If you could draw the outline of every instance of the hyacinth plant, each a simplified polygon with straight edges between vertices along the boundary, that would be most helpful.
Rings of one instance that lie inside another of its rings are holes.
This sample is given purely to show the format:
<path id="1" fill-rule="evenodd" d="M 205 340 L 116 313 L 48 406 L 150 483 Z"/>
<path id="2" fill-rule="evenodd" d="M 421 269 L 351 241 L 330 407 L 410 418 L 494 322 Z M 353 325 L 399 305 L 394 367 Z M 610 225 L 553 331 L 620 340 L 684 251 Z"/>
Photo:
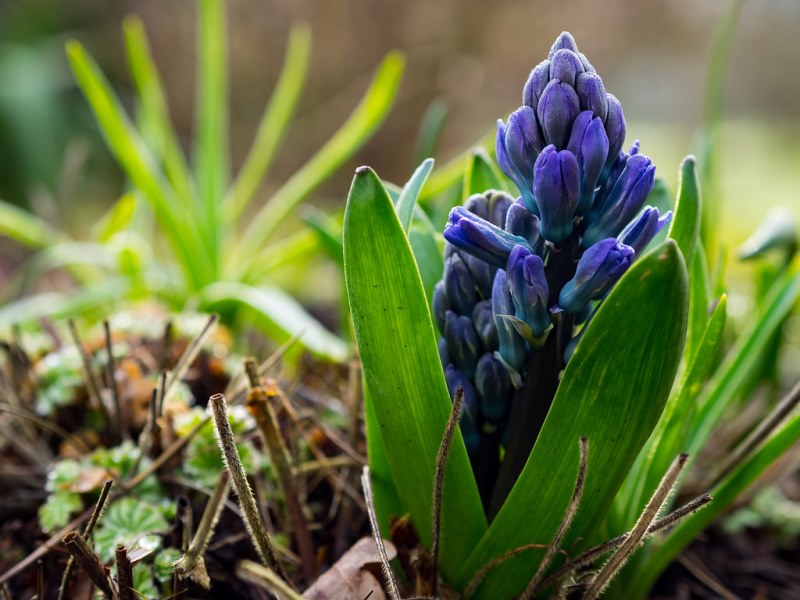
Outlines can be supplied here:
<path id="1" fill-rule="evenodd" d="M 34 251 L 33 257 L 1 294 L 0 327 L 33 322 L 40 317 L 107 314 L 112 304 L 156 297 L 172 310 L 195 309 L 220 312 L 231 325 L 241 323 L 244 316 L 278 341 L 299 335 L 303 344 L 317 354 L 340 360 L 348 355 L 347 345 L 318 322 L 294 298 L 275 284 L 274 275 L 279 268 L 305 261 L 319 250 L 318 239 L 309 228 L 284 236 L 277 235 L 298 206 L 357 152 L 383 122 L 396 96 L 403 71 L 403 57 L 391 52 L 383 61 L 362 100 L 339 130 L 256 210 L 249 213 L 295 114 L 310 64 L 311 38 L 309 27 L 300 24 L 291 30 L 282 73 L 240 171 L 231 177 L 231 157 L 228 147 L 228 88 L 225 0 L 200 0 L 198 4 L 198 52 L 196 125 L 191 167 L 170 117 L 166 95 L 141 21 L 131 16 L 124 25 L 125 48 L 133 83 L 136 113 L 132 119 L 104 75 L 81 43 L 74 40 L 67 43 L 67 56 L 79 89 L 84 93 L 107 145 L 129 181 L 129 189 L 85 237 L 64 232 L 45 219 L 0 201 L 0 232 Z M 76 281 L 77 289 L 24 297 L 28 283 L 55 269 L 66 269 Z"/>
<path id="2" fill-rule="evenodd" d="M 469 158 L 461 187 L 465 205 L 453 208 L 444 229 L 444 273 L 439 282 L 430 274 L 437 262 L 417 225 L 426 222 L 418 201 L 432 165 L 426 160 L 402 190 L 382 182 L 367 166 L 356 170 L 344 222 L 344 269 L 356 337 L 364 369 L 371 485 L 378 525 L 387 536 L 389 515 L 409 514 L 422 544 L 431 550 L 441 579 L 468 598 L 548 597 L 567 590 L 591 599 L 604 592 L 628 598 L 644 596 L 660 572 L 799 436 L 800 417 L 770 416 L 753 428 L 759 435 L 732 450 L 736 460 L 712 476 L 695 470 L 693 460 L 760 367 L 759 354 L 767 348 L 800 293 L 800 274 L 791 262 L 775 280 L 749 330 L 720 362 L 726 302 L 721 285 L 712 282 L 700 233 L 702 211 L 694 158 L 684 160 L 674 213 L 662 209 L 664 186 L 654 181 L 655 167 L 635 143 L 626 150 L 623 109 L 568 34 L 562 34 L 523 88 L 523 106 L 497 125 L 496 164 L 480 149 Z M 711 493 L 678 506 L 669 496 L 689 474 Z M 439 445 L 456 396 L 461 418 L 444 465 Z M 431 594 L 437 586 L 433 582 L 416 593 Z M 678 522 L 671 534 L 655 536 Z"/>

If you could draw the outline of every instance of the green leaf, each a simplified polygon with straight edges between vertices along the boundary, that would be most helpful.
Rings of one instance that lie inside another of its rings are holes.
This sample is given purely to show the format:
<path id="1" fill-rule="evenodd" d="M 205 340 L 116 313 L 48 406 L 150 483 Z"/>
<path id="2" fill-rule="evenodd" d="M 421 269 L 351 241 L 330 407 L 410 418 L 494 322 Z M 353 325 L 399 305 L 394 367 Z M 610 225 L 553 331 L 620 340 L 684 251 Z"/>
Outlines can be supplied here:
<path id="1" fill-rule="evenodd" d="M 245 161 L 224 201 L 226 220 L 235 223 L 249 204 L 262 182 L 274 158 L 276 151 L 286 132 L 293 116 L 307 75 L 311 48 L 311 34 L 308 25 L 302 24 L 293 27 L 290 32 L 286 55 L 279 80 L 266 110 L 259 124 L 255 140 Z"/>
<path id="2" fill-rule="evenodd" d="M 44 293 L 22 299 L 0 307 L 0 332 L 15 324 L 29 323 L 45 316 L 56 319 L 87 313 L 102 308 L 106 314 L 110 313 L 116 302 L 125 297 L 130 288 L 130 282 L 123 278 L 114 278 L 98 282 L 89 287 L 67 292 L 56 292 Z"/>
<path id="3" fill-rule="evenodd" d="M 431 158 L 427 158 L 420 164 L 404 187 L 396 204 L 396 208 L 398 216 L 404 231 L 408 232 L 414 212 L 419 194 L 434 165 L 434 160 Z"/>
<path id="4" fill-rule="evenodd" d="M 486 191 L 491 190 L 504 190 L 503 177 L 499 170 L 490 157 L 482 147 L 475 147 L 468 159 L 464 175 L 463 192 L 462 196 L 464 200 L 474 194 L 481 194 Z"/>
<path id="5" fill-rule="evenodd" d="M 92 238 L 100 242 L 107 242 L 112 236 L 126 228 L 131 221 L 136 211 L 138 205 L 136 195 L 132 193 L 127 193 L 117 200 L 107 212 L 92 228 Z"/>
<path id="6" fill-rule="evenodd" d="M 368 386 L 364 385 L 364 398 L 365 424 L 367 443 L 367 455 L 370 468 L 371 481 L 375 507 L 381 529 L 385 532 L 389 532 L 389 516 L 403 516 L 404 512 L 391 472 L 384 443 L 382 438 L 380 425 L 377 419 L 373 403 L 370 397 Z"/>
<path id="7" fill-rule="evenodd" d="M 445 120 L 449 111 L 448 107 L 445 101 L 440 98 L 435 98 L 428 106 L 421 120 L 420 126 L 417 137 L 415 156 L 417 157 L 417 162 L 421 162 L 428 157 L 433 156 L 444 126 Z"/>
<path id="8" fill-rule="evenodd" d="M 121 544 L 130 550 L 136 547 L 151 548 L 158 548 L 160 544 L 160 538 L 154 534 L 163 533 L 169 528 L 169 524 L 163 514 L 161 508 L 147 502 L 132 498 L 122 498 L 111 503 L 93 534 L 96 550 L 104 562 L 110 561 L 113 557 L 116 546 Z"/>
<path id="9" fill-rule="evenodd" d="M 0 234 L 4 235 L 27 247 L 37 249 L 45 247 L 57 240 L 65 238 L 65 236 L 53 228 L 43 219 L 10 203 L 0 200 Z"/>
<path id="10" fill-rule="evenodd" d="M 408 512 L 423 544 L 431 544 L 431 506 L 435 460 L 448 417 L 451 404 L 439 359 L 430 313 L 410 247 L 389 197 L 375 173 L 369 168 L 363 167 L 357 170 L 350 192 L 345 214 L 344 235 L 345 274 L 349 301 L 366 382 L 385 448 L 386 457 L 404 511 Z M 446 579 L 453 580 L 462 566 L 467 555 L 485 532 L 486 522 L 478 492 L 460 432 L 456 430 L 446 471 L 443 494 L 441 571 Z"/>
<path id="11" fill-rule="evenodd" d="M 50 533 L 68 524 L 71 517 L 83 508 L 83 503 L 79 494 L 67 491 L 58 491 L 48 496 L 44 504 L 39 508 L 38 513 L 39 523 L 42 529 L 46 533 Z"/>
<path id="12" fill-rule="evenodd" d="M 425 294 L 430 304 L 432 301 L 434 288 L 437 282 L 442 279 L 444 267 L 443 250 L 437 242 L 436 234 L 429 228 L 429 223 L 417 221 L 412 224 L 408 237 L 420 274 Z"/>
<path id="13" fill-rule="evenodd" d="M 434 198 L 452 190 L 463 183 L 464 177 L 464 170 L 466 162 L 472 154 L 472 149 L 465 151 L 438 168 L 431 176 L 420 194 L 419 202 L 426 206 Z M 490 131 L 469 148 L 480 147 L 494 148 L 496 129 Z M 448 201 L 452 206 L 452 197 Z"/>
<path id="14" fill-rule="evenodd" d="M 197 79 L 198 83 L 198 104 L 196 128 L 197 143 L 195 151 L 195 171 L 203 208 L 204 226 L 204 236 L 211 250 L 214 273 L 220 265 L 216 264 L 219 254 L 221 215 L 221 202 L 228 184 L 229 154 L 227 135 L 228 127 L 227 103 L 228 97 L 228 88 L 226 62 L 227 54 L 225 30 L 226 25 L 225 0 L 201 0 L 198 4 L 198 52 L 199 58 Z"/>
<path id="15" fill-rule="evenodd" d="M 678 193 L 674 216 L 669 233 L 669 237 L 675 240 L 683 255 L 687 264 L 692 266 L 694 253 L 699 240 L 702 213 L 700 189 L 695 168 L 696 162 L 694 156 L 689 155 L 685 158 L 681 166 Z"/>
<path id="16" fill-rule="evenodd" d="M 750 380 L 755 370 L 761 367 L 761 357 L 771 341 L 774 333 L 782 324 L 800 296 L 800 265 L 796 262 L 777 279 L 764 303 L 764 307 L 759 313 L 746 334 L 741 336 L 714 374 L 705 391 L 697 401 L 698 413 L 688 453 L 693 456 L 697 455 L 704 445 L 726 409 Z"/>
<path id="17" fill-rule="evenodd" d="M 617 498 L 617 526 L 610 534 L 616 535 L 619 531 L 630 527 L 631 515 L 637 514 L 651 496 L 675 456 L 687 450 L 698 397 L 715 364 L 722 344 L 727 314 L 727 300 L 723 295 L 718 302 L 707 324 L 699 349 L 689 363 L 691 367 L 686 371 L 680 384 L 674 387 L 658 425 L 643 451 L 637 459 L 637 469 L 627 476 L 626 486 Z"/>
<path id="18" fill-rule="evenodd" d="M 219 282 L 206 287 L 202 293 L 202 304 L 207 311 L 220 310 L 222 306 L 232 304 L 244 308 L 250 308 L 258 318 L 258 323 L 264 331 L 279 343 L 287 340 L 294 336 L 299 336 L 298 341 L 312 352 L 335 361 L 341 361 L 347 359 L 350 353 L 346 344 L 322 325 L 313 317 L 293 298 L 278 288 L 262 286 L 258 288 L 237 282 Z"/>
<path id="19" fill-rule="evenodd" d="M 657 578 L 678 555 L 704 530 L 729 508 L 731 504 L 754 484 L 762 474 L 792 447 L 800 437 L 800 413 L 795 413 L 784 425 L 743 462 L 739 467 L 709 492 L 714 500 L 704 509 L 696 513 L 679 524 L 668 536 L 664 542 L 650 553 L 629 590 L 630 597 L 644 597 Z"/>
<path id="20" fill-rule="evenodd" d="M 303 218 L 304 222 L 316 233 L 322 246 L 332 260 L 333 259 L 341 268 L 343 265 L 342 223 L 337 219 L 331 217 L 314 208 L 310 207 Z"/>
<path id="21" fill-rule="evenodd" d="M 177 135 L 171 121 L 166 97 L 158 71 L 153 59 L 141 19 L 135 16 L 125 18 L 123 29 L 129 67 L 137 90 L 142 120 L 149 126 L 153 144 L 157 149 L 157 155 L 163 161 L 166 174 L 183 204 L 190 205 L 193 182 Z"/>
<path id="22" fill-rule="evenodd" d="M 709 318 L 710 300 L 711 302 L 708 268 L 704 249 L 702 245 L 698 244 L 694 252 L 689 271 L 691 292 L 690 297 L 689 325 L 685 353 L 686 360 L 690 363 L 694 358 L 704 335 Z"/>
<path id="23" fill-rule="evenodd" d="M 296 206 L 301 202 L 335 171 L 345 163 L 373 134 L 386 117 L 395 99 L 403 73 L 404 61 L 402 55 L 392 52 L 384 59 L 364 97 L 345 123 L 321 149 L 279 189 L 253 219 L 238 247 L 234 261 L 256 253 L 284 220 L 291 215 Z"/>
<path id="24" fill-rule="evenodd" d="M 98 67 L 78 42 L 70 41 L 67 45 L 67 54 L 76 79 L 92 109 L 109 147 L 127 175 L 141 192 L 152 207 L 163 232 L 179 258 L 188 283 L 195 286 L 208 277 L 211 273 L 208 249 L 200 236 L 193 214 L 177 202 L 177 198 L 131 123 Z"/>
<path id="25" fill-rule="evenodd" d="M 669 240 L 634 264 L 600 307 L 569 361 L 547 418 L 521 476 L 483 539 L 464 565 L 455 584 L 462 589 L 478 569 L 492 559 L 528 543 L 548 544 L 561 523 L 570 498 L 579 460 L 577 439 L 587 435 L 590 449 L 584 496 L 563 546 L 571 549 L 579 536 L 584 545 L 601 522 L 630 467 L 660 417 L 676 373 L 685 336 L 688 304 L 688 285 L 685 265 L 676 244 Z M 521 591 L 537 569 L 536 557 L 528 555 L 509 560 L 487 576 L 475 598 L 509 598 Z"/>

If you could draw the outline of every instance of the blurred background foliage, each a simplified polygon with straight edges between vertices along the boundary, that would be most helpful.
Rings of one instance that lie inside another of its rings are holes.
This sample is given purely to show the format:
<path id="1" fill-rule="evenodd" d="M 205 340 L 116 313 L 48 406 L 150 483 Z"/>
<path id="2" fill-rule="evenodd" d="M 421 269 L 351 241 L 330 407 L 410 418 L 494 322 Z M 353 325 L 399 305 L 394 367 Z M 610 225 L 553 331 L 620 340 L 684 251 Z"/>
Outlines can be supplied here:
<path id="1" fill-rule="evenodd" d="M 400 95 L 387 121 L 351 163 L 368 162 L 389 181 L 403 182 L 419 160 L 417 130 L 433 103 L 446 115 L 442 132 L 434 147 L 439 166 L 480 139 L 497 119 L 519 105 L 519 84 L 559 30 L 569 29 L 603 72 L 607 88 L 621 99 L 629 125 L 628 141 L 639 137 L 673 191 L 680 160 L 687 152 L 698 151 L 697 134 L 704 115 L 705 82 L 714 26 L 722 20 L 732 1 L 633 3 L 621 0 L 550 3 L 541 1 L 419 0 L 229 0 L 228 10 L 231 156 L 234 170 L 241 166 L 282 65 L 290 23 L 308 21 L 315 39 L 307 83 L 285 145 L 251 208 L 254 212 L 342 123 L 360 97 L 381 58 L 392 48 L 406 53 L 408 64 Z M 6 0 L 0 4 L 0 198 L 38 212 L 80 237 L 124 191 L 125 180 L 101 139 L 88 107 L 75 85 L 64 54 L 64 41 L 76 37 L 87 47 L 128 107 L 132 108 L 133 89 L 121 42 L 123 16 L 134 13 L 143 19 L 165 87 L 171 115 L 184 148 L 190 150 L 194 110 L 196 49 L 194 0 L 127 0 L 110 3 L 99 0 Z M 800 4 L 793 0 L 751 0 L 745 3 L 733 38 L 723 95 L 724 121 L 718 141 L 719 238 L 735 249 L 773 206 L 782 205 L 800 217 L 800 80 L 789 75 L 800 70 Z M 312 305 L 339 300 L 339 271 L 322 256 L 305 271 L 286 270 L 280 283 Z M 352 169 L 344 168 L 313 195 L 311 202 L 330 211 L 342 208 Z M 730 316 L 745 315 L 751 307 L 753 274 L 731 262 L 733 280 Z M 0 286 L 26 255 L 18 246 L 0 238 Z M 319 278 L 329 284 L 308 286 L 309 273 Z M 38 285 L 60 285 L 58 275 Z"/>

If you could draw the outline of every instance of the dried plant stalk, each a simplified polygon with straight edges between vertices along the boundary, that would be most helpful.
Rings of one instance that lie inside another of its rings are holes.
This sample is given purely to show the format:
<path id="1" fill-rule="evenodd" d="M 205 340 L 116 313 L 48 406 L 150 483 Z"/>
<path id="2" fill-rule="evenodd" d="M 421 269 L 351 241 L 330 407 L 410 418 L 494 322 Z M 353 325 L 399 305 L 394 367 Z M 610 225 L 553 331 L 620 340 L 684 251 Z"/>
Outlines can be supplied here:
<path id="1" fill-rule="evenodd" d="M 628 559 L 634 552 L 645 536 L 648 529 L 656 519 L 665 501 L 673 489 L 688 459 L 688 454 L 680 454 L 673 462 L 662 479 L 653 495 L 645 507 L 641 515 L 626 538 L 609 559 L 597 575 L 584 596 L 585 600 L 593 600 L 601 594 Z"/>
<path id="2" fill-rule="evenodd" d="M 102 513 L 104 510 L 108 500 L 113 481 L 107 480 L 104 484 L 92 513 L 84 528 L 83 534 L 83 538 L 87 539 L 91 534 Z M 66 592 L 71 575 L 74 568 L 74 557 L 70 556 L 64 571 L 60 585 L 58 599 L 61 600 L 66 597 Z"/>
<path id="3" fill-rule="evenodd" d="M 213 414 L 213 419 L 217 438 L 223 458 L 228 469 L 243 513 L 243 521 L 258 554 L 263 563 L 279 573 L 282 578 L 288 582 L 288 577 L 277 557 L 271 539 L 260 517 L 255 499 L 240 458 L 228 417 L 225 397 L 221 393 L 210 396 L 209 405 Z"/>
<path id="4" fill-rule="evenodd" d="M 119 591 L 118 600 L 135 600 L 133 575 L 131 562 L 126 549 L 123 545 L 118 545 L 115 551 L 115 557 L 117 569 L 117 579 Z"/>
<path id="5" fill-rule="evenodd" d="M 117 429 L 118 440 L 129 440 L 130 436 L 127 425 L 116 381 L 116 366 L 113 351 L 113 347 L 110 326 L 108 319 L 103 321 L 105 344 L 105 348 L 107 357 L 106 368 L 106 375 L 108 386 L 111 391 L 112 398 L 115 411 L 115 422 Z"/>
<path id="6" fill-rule="evenodd" d="M 431 594 L 436 597 L 438 584 L 438 561 L 440 545 L 441 515 L 443 488 L 445 470 L 454 434 L 457 427 L 464 396 L 463 387 L 459 386 L 454 397 L 450 413 L 442 439 L 437 453 L 434 477 L 434 487 L 432 505 L 432 542 L 431 549 L 432 565 L 430 586 Z"/>
<path id="7" fill-rule="evenodd" d="M 364 465 L 361 478 L 364 496 L 370 523 L 377 550 L 381 560 L 381 569 L 390 600 L 402 600 L 396 579 L 392 570 L 381 534 L 377 516 L 375 509 L 370 476 L 370 471 L 368 466 Z"/>
<path id="8" fill-rule="evenodd" d="M 555 553 L 560 546 L 564 536 L 568 530 L 577 511 L 582 497 L 588 463 L 588 439 L 583 435 L 579 440 L 580 450 L 580 459 L 578 471 L 573 493 L 561 524 L 549 546 L 548 546 L 535 574 L 521 595 L 519 600 L 531 600 L 535 593 Z"/>
<path id="9" fill-rule="evenodd" d="M 87 574 L 92 581 L 104 595 L 107 598 L 112 598 L 114 594 L 108 572 L 101 562 L 100 558 L 92 549 L 81 535 L 76 531 L 72 531 L 65 536 L 62 540 L 66 548 L 74 558 L 76 562 Z"/>
<path id="10" fill-rule="evenodd" d="M 236 570 L 237 576 L 264 589 L 273 594 L 280 600 L 304 600 L 299 594 L 291 588 L 272 570 L 262 565 L 248 560 L 245 560 L 238 563 Z"/>
<path id="11" fill-rule="evenodd" d="M 96 375 L 92 369 L 91 358 L 84 347 L 73 319 L 68 319 L 68 326 L 71 336 L 82 361 L 84 377 L 88 394 L 92 403 L 97 406 L 100 411 L 107 428 L 110 430 L 111 423 L 111 419 L 100 392 L 101 387 Z"/>
<path id="12" fill-rule="evenodd" d="M 179 578 L 191 577 L 208 544 L 213 535 L 217 523 L 230 489 L 230 473 L 226 468 L 222 473 L 205 508 L 197 529 L 188 549 L 182 557 L 174 565 Z M 192 578 L 198 583 L 208 589 L 211 583 L 206 578 Z"/>

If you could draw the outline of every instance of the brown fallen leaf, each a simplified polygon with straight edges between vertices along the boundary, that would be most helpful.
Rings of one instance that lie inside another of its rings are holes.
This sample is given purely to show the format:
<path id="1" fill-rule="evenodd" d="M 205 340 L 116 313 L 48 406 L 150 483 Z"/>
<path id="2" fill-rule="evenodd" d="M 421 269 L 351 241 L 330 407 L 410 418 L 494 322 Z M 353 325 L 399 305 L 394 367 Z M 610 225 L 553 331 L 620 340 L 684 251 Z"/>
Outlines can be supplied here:
<path id="1" fill-rule="evenodd" d="M 302 597 L 306 600 L 341 600 L 345 599 L 362 600 L 368 596 L 370 600 L 386 600 L 380 577 L 380 559 L 372 537 L 364 537 L 349 549 L 329 570 L 322 574 L 312 586 L 303 593 Z M 390 560 L 394 559 L 396 555 L 396 549 L 390 542 L 384 541 L 387 554 Z"/>

